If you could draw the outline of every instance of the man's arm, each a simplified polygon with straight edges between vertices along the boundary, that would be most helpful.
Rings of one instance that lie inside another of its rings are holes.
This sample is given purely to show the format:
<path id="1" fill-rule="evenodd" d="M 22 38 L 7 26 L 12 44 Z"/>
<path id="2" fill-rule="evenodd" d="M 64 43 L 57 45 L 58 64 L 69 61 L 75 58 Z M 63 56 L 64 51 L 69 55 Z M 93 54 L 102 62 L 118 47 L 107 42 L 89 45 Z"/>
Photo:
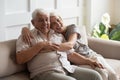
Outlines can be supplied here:
<path id="1" fill-rule="evenodd" d="M 30 60 L 39 53 L 43 53 L 57 50 L 59 47 L 58 45 L 54 45 L 53 43 L 45 41 L 46 42 L 40 42 L 34 45 L 26 50 L 23 50 L 16 53 L 16 57 L 17 61 L 18 64 L 22 64 L 28 62 Z"/>
<path id="2" fill-rule="evenodd" d="M 68 60 L 77 65 L 89 65 L 93 68 L 97 67 L 102 68 L 104 67 L 99 63 L 97 63 L 97 62 L 83 56 L 78 53 L 74 52 L 69 54 L 68 55 Z"/>
<path id="3" fill-rule="evenodd" d="M 28 62 L 30 60 L 39 53 L 46 44 L 45 42 L 40 42 L 35 45 L 31 47 L 26 50 L 23 50 L 16 53 L 16 59 L 18 64 L 22 64 Z"/>

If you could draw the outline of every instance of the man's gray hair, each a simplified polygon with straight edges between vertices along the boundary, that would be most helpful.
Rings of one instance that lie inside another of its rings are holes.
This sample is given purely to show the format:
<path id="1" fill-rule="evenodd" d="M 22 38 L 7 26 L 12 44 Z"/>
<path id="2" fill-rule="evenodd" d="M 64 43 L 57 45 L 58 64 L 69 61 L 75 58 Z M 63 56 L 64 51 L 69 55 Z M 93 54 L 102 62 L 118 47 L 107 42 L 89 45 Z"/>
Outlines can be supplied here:
<path id="1" fill-rule="evenodd" d="M 41 14 L 45 14 L 49 15 L 49 12 L 45 11 L 47 10 L 41 9 L 35 9 L 32 14 L 32 19 L 35 19 L 38 13 Z"/>

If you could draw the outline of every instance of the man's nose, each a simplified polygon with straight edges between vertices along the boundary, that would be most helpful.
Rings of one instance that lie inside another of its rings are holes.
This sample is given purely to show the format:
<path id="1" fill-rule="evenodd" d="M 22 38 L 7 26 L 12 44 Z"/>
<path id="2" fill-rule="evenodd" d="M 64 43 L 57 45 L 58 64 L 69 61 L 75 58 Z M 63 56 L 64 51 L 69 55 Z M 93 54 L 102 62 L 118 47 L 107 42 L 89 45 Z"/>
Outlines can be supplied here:
<path id="1" fill-rule="evenodd" d="M 48 21 L 44 20 L 43 23 L 44 25 L 48 24 Z"/>

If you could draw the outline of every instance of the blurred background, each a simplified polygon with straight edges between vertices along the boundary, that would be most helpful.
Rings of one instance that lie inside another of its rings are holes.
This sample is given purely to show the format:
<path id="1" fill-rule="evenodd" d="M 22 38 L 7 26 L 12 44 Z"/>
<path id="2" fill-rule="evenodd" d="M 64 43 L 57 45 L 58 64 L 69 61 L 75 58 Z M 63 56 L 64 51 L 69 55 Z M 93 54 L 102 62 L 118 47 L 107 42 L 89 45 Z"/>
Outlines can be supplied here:
<path id="1" fill-rule="evenodd" d="M 86 27 L 87 34 L 90 35 L 92 31 L 95 24 L 100 22 L 101 21 L 101 17 L 104 13 L 108 13 L 110 16 L 110 25 L 115 25 L 119 23 L 120 21 L 120 8 L 119 10 L 120 4 L 119 6 L 120 0 L 0 0 L 0 41 L 8 40 L 13 39 L 15 39 L 20 35 L 22 27 L 26 27 L 25 26 L 31 29 L 33 28 L 30 21 L 31 21 L 31 14 L 34 9 L 38 8 L 42 8 L 50 11 L 53 10 L 57 10 L 57 11 L 61 16 L 63 18 L 64 22 L 66 25 L 74 23 L 75 24 L 79 25 L 79 29 L 81 25 Z"/>

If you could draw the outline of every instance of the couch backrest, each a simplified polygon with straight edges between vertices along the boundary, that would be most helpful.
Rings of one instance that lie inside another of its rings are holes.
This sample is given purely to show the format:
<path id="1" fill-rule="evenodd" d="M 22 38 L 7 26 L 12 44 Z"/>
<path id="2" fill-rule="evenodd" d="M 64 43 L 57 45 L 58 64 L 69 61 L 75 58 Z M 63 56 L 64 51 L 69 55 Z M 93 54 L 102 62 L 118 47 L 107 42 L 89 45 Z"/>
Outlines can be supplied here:
<path id="1" fill-rule="evenodd" d="M 88 44 L 87 36 L 86 31 L 86 30 L 85 26 L 81 26 L 80 29 L 80 31 L 82 43 L 87 44 Z"/>
<path id="2" fill-rule="evenodd" d="M 0 77 L 8 76 L 9 75 L 14 73 L 19 72 L 25 69 L 25 65 L 18 65 L 16 62 L 15 53 L 16 55 L 16 39 L 12 40 L 10 40 L 2 42 L 0 42 Z"/>

